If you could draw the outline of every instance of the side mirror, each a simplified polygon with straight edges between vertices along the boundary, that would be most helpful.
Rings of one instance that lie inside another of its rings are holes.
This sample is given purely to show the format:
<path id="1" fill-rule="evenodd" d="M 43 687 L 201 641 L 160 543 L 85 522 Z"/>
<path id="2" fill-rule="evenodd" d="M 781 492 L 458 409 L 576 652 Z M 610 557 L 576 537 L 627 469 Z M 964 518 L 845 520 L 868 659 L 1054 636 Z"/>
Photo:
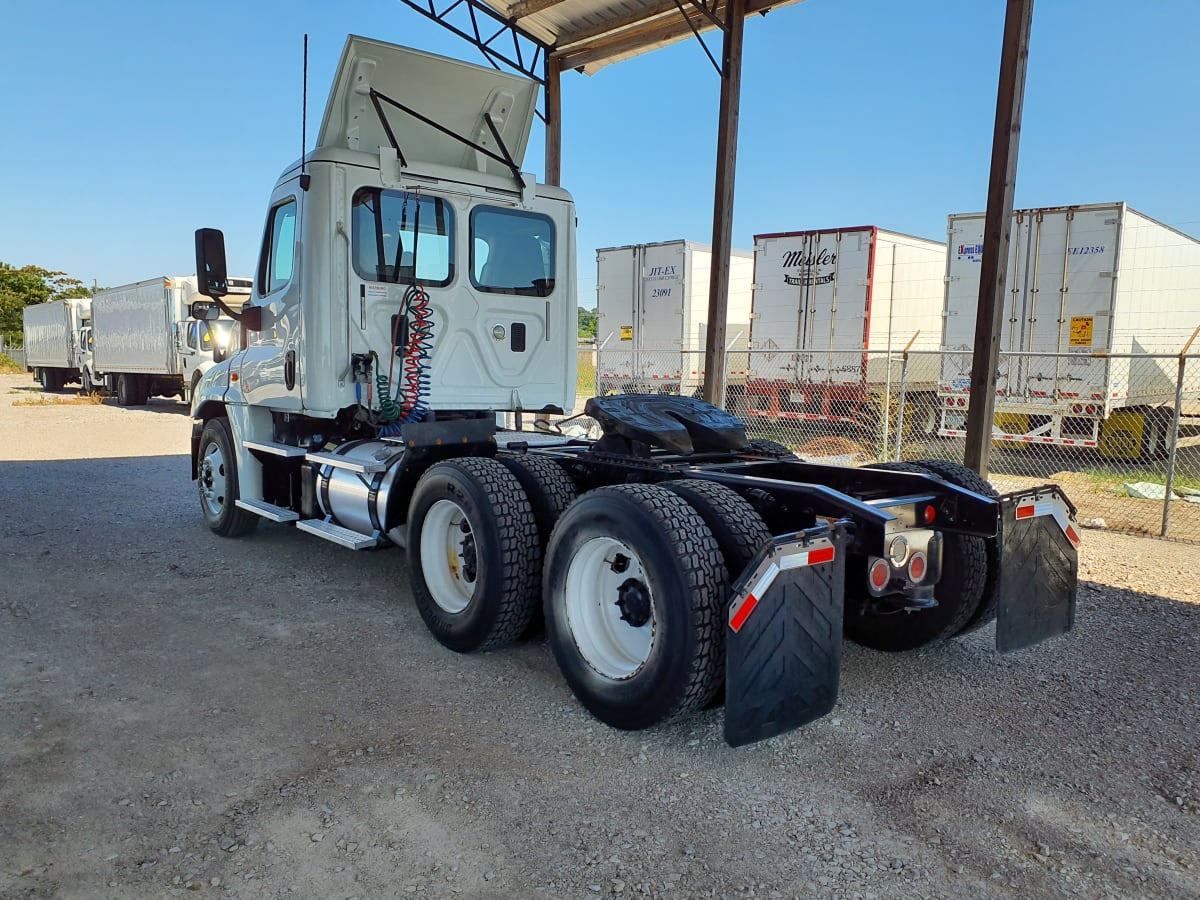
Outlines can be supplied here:
<path id="1" fill-rule="evenodd" d="M 220 310 L 213 301 L 195 301 L 189 307 L 189 312 L 190 318 L 200 321 L 214 321 L 219 318 Z"/>
<path id="2" fill-rule="evenodd" d="M 212 298 L 222 297 L 228 294 L 229 289 L 223 233 L 219 229 L 201 228 L 195 232 L 196 267 L 199 293 Z"/>

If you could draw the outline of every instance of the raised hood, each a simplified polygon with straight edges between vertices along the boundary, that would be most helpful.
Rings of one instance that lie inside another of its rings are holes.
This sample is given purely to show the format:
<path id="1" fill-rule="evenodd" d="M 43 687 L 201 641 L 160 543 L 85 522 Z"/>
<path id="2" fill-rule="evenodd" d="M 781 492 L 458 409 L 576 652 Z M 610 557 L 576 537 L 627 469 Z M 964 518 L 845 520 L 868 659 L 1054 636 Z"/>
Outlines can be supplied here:
<path id="1" fill-rule="evenodd" d="M 370 96 L 372 89 L 381 95 L 378 103 L 397 142 L 399 152 L 410 168 L 421 161 L 500 175 L 511 175 L 511 167 L 474 149 L 386 101 L 384 96 L 497 155 L 504 156 L 484 118 L 488 112 L 514 164 L 520 168 L 527 146 L 537 98 L 537 82 L 444 57 L 351 35 L 346 41 L 318 136 L 318 147 L 340 147 L 377 153 L 379 147 L 391 148 L 393 144 Z"/>

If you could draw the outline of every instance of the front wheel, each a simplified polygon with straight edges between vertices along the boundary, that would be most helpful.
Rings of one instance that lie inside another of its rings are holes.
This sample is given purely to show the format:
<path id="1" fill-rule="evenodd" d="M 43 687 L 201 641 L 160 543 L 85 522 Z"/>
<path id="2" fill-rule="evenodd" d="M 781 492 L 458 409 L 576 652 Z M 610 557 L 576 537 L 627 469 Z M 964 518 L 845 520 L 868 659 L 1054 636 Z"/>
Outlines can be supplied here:
<path id="1" fill-rule="evenodd" d="M 717 542 L 703 520 L 683 498 L 657 485 L 621 485 L 599 488 L 580 497 L 559 520 L 549 545 L 543 583 L 544 608 L 549 640 L 561 671 L 576 697 L 596 718 L 620 729 L 643 729 L 676 715 L 703 707 L 719 688 L 721 672 L 722 606 L 728 591 L 728 579 Z"/>
<path id="2" fill-rule="evenodd" d="M 464 458 L 435 464 L 424 473 L 414 489 L 408 516 L 409 568 L 414 599 L 425 624 L 441 644 L 459 653 L 499 647 L 517 638 L 530 625 L 537 603 L 537 580 L 542 558 L 534 512 L 515 475 L 495 458 Z"/>
<path id="3" fill-rule="evenodd" d="M 209 529 L 222 537 L 239 537 L 251 533 L 257 525 L 258 516 L 236 506 L 239 490 L 237 463 L 229 424 L 227 418 L 219 417 L 208 421 L 203 429 L 199 446 L 197 481 L 202 512 Z"/>

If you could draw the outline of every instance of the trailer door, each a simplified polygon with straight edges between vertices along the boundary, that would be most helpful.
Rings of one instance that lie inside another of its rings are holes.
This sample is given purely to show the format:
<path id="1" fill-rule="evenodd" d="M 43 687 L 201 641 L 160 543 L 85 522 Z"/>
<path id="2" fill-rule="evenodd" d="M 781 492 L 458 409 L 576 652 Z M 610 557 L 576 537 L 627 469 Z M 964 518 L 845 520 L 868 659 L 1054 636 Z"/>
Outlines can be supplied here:
<path id="1" fill-rule="evenodd" d="M 869 318 L 873 313 L 870 306 L 869 281 L 873 241 L 870 229 L 822 235 L 811 288 L 810 305 L 814 303 L 812 347 L 824 354 L 825 381 L 839 385 L 859 385 L 863 380 Z M 826 248 L 832 246 L 833 262 L 821 264 Z"/>
<path id="2" fill-rule="evenodd" d="M 684 323 L 685 281 L 683 244 L 648 245 L 643 248 L 640 283 L 641 357 L 641 376 L 651 389 L 678 391 L 681 379 L 681 356 L 684 344 Z"/>
<path id="3" fill-rule="evenodd" d="M 640 335 L 640 326 L 638 322 L 639 269 L 640 247 L 633 246 L 600 250 L 597 255 L 597 308 L 598 314 L 597 337 L 599 348 L 597 366 L 597 393 L 602 396 L 611 393 L 620 393 L 634 388 L 635 371 L 634 366 L 635 352 Z"/>
<path id="4" fill-rule="evenodd" d="M 1119 223 L 1116 207 L 1067 209 L 1035 213 L 1032 223 L 1032 260 L 1035 272 L 1030 275 L 1020 349 L 1035 353 L 1062 354 L 1067 356 L 1031 356 L 1024 361 L 1021 387 L 1026 395 L 1041 398 L 1088 398 L 1105 390 L 1103 360 L 1091 358 L 1091 352 L 1108 348 Z"/>

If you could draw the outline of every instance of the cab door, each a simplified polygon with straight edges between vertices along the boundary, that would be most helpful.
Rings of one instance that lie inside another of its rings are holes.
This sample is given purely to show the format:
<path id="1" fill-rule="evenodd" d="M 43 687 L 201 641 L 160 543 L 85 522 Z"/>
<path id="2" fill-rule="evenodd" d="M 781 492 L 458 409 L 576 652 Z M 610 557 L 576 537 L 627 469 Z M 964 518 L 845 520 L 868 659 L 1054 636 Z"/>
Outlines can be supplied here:
<path id="1" fill-rule="evenodd" d="M 297 363 L 301 333 L 300 250 L 302 196 L 296 178 L 277 186 L 270 205 L 251 304 L 263 308 L 262 331 L 248 332 L 247 346 L 241 355 L 238 373 L 240 390 L 247 403 L 283 410 L 297 410 L 301 407 L 300 374 Z"/>

